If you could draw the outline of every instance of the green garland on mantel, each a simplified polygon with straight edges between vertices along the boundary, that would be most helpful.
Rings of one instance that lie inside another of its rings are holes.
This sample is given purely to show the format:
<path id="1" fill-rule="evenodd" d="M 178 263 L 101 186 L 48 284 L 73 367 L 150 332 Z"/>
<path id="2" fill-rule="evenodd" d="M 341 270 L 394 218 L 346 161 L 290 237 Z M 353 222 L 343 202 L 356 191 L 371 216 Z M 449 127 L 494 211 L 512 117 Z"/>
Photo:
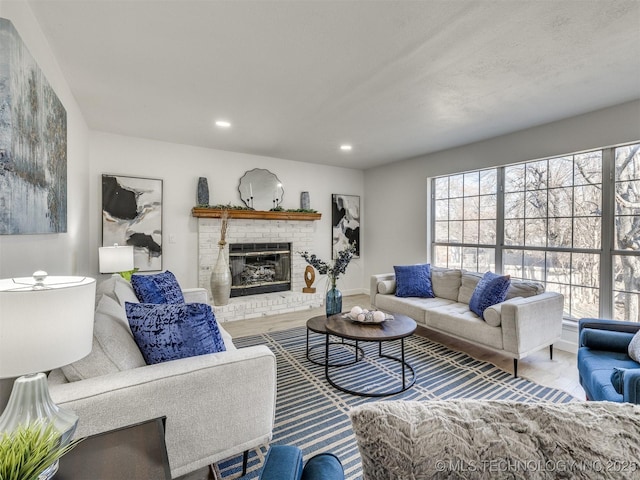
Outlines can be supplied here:
<path id="1" fill-rule="evenodd" d="M 195 207 L 198 208 L 220 210 L 239 210 L 254 211 L 254 209 L 244 206 L 225 204 L 210 205 L 208 204 L 200 204 Z M 317 210 L 311 209 L 284 209 L 281 207 L 277 207 L 269 210 L 270 211 L 286 212 L 301 213 L 318 213 Z"/>

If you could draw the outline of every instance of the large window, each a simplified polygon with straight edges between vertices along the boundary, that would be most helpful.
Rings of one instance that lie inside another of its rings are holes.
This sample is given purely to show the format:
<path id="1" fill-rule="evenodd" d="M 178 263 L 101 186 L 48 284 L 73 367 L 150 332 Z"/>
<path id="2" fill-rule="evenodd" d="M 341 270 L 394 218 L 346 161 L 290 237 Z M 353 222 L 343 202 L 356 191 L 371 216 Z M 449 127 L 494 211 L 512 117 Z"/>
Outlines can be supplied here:
<path id="1" fill-rule="evenodd" d="M 640 154 L 640 143 L 615 149 L 614 163 L 615 179 L 614 193 L 615 197 L 615 206 L 613 256 L 614 288 L 614 305 L 613 318 L 623 320 L 640 321 L 640 308 L 639 304 L 640 286 Z"/>
<path id="2" fill-rule="evenodd" d="M 602 152 L 589 153 L 521 164 L 504 168 L 505 182 L 504 194 L 505 202 L 505 249 L 503 253 L 503 272 L 519 278 L 536 280 L 545 283 L 548 290 L 561 292 L 565 298 L 565 315 L 577 318 L 599 315 L 599 269 L 601 248 L 602 186 Z"/>
<path id="3" fill-rule="evenodd" d="M 496 170 L 490 170 L 473 172 L 435 179 L 435 239 L 439 245 L 435 247 L 434 254 L 437 259 L 436 263 L 444 266 L 481 271 L 495 268 L 496 221 L 497 217 L 496 204 L 497 181 Z"/>
<path id="4" fill-rule="evenodd" d="M 573 318 L 606 316 L 612 318 L 640 321 L 640 144 L 506 166 L 495 169 L 471 172 L 432 179 L 432 251 L 434 264 L 480 271 L 495 270 L 510 274 L 513 278 L 530 279 L 544 283 L 547 290 L 561 292 L 565 297 L 565 316 Z"/>

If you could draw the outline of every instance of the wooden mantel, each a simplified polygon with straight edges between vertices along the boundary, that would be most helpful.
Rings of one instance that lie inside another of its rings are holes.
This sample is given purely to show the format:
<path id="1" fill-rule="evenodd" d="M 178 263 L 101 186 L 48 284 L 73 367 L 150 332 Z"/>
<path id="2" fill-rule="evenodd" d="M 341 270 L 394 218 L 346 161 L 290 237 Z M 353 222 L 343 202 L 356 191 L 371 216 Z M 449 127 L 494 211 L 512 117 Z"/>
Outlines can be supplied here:
<path id="1" fill-rule="evenodd" d="M 239 210 L 229 209 L 229 218 L 266 220 L 286 220 L 315 221 L 321 219 L 321 213 L 298 212 L 278 211 L 266 211 L 244 210 Z M 220 209 L 194 207 L 192 210 L 192 216 L 202 218 L 220 218 L 224 210 Z"/>

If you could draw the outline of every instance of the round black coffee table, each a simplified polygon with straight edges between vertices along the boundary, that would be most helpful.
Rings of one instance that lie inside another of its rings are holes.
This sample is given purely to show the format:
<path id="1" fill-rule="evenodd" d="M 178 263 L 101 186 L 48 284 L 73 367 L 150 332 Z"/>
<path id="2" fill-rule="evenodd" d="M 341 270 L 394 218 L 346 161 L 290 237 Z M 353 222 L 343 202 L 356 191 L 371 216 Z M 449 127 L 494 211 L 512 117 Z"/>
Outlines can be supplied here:
<path id="1" fill-rule="evenodd" d="M 323 335 L 324 335 L 328 341 L 328 334 L 326 328 L 327 317 L 324 315 L 309 318 L 306 325 L 307 329 L 306 334 L 306 355 L 308 360 L 313 363 L 318 365 L 325 366 L 326 356 L 325 357 L 325 361 L 318 361 L 311 358 L 310 353 L 315 349 L 321 347 L 325 347 L 325 343 L 309 346 L 309 332 L 312 332 Z M 343 337 L 340 342 L 329 341 L 329 345 L 341 345 L 346 347 L 350 347 L 354 349 L 354 359 L 350 361 L 338 363 L 330 363 L 329 367 L 350 365 L 360 360 L 364 357 L 364 352 L 358 345 L 357 340 L 354 344 L 345 342 Z"/>
<path id="2" fill-rule="evenodd" d="M 325 342 L 325 376 L 329 384 L 341 391 L 355 395 L 369 397 L 383 397 L 397 394 L 405 391 L 414 385 L 416 378 L 415 370 L 405 359 L 404 339 L 410 336 L 415 332 L 417 325 L 415 321 L 407 316 L 393 313 L 394 319 L 375 324 L 371 323 L 361 323 L 350 320 L 341 313 L 327 318 L 325 326 L 327 334 Z M 329 335 L 358 342 L 378 342 L 378 357 L 391 360 L 400 363 L 402 382 L 400 388 L 378 392 L 367 392 L 346 388 L 337 384 L 330 376 L 330 367 L 338 367 L 338 365 L 329 365 L 327 360 L 329 356 Z M 400 358 L 382 353 L 382 343 L 400 340 Z M 406 378 L 409 371 L 410 381 Z"/>

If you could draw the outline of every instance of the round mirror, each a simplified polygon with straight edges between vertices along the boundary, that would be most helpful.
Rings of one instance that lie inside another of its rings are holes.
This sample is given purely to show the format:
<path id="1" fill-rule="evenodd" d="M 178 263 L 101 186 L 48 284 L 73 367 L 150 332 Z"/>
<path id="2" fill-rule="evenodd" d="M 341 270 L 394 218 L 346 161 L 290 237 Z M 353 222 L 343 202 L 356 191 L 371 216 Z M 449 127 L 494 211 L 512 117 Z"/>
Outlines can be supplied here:
<path id="1" fill-rule="evenodd" d="M 258 211 L 268 211 L 281 205 L 284 192 L 283 185 L 275 174 L 265 169 L 259 169 L 257 168 L 246 172 L 240 180 L 238 188 L 242 202 L 248 207 Z"/>

